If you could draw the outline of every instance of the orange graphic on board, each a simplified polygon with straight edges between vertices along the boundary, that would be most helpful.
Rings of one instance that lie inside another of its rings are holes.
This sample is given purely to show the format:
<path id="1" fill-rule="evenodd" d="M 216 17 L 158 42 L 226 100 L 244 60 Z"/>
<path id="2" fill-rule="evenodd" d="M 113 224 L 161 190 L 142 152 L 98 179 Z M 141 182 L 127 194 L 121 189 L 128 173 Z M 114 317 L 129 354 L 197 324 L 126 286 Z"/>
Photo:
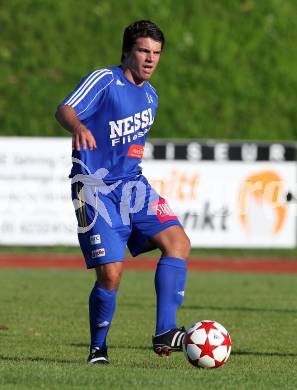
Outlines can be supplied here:
<path id="1" fill-rule="evenodd" d="M 271 208 L 275 214 L 275 220 L 273 228 L 273 233 L 275 234 L 279 233 L 283 226 L 287 215 L 287 207 L 285 203 L 282 199 L 282 195 L 284 192 L 284 183 L 280 176 L 275 171 L 266 170 L 250 176 L 242 184 L 239 195 L 239 217 L 241 222 L 246 229 L 249 230 L 249 203 L 252 201 L 256 202 L 258 206 L 263 206 Z"/>
<path id="2" fill-rule="evenodd" d="M 187 173 L 177 170 L 172 170 L 170 174 L 166 178 L 158 179 L 149 179 L 150 183 L 155 190 L 164 198 L 169 198 L 178 200 L 183 201 L 187 200 L 191 201 L 197 199 L 198 188 L 199 184 L 199 176 L 194 173 Z"/>

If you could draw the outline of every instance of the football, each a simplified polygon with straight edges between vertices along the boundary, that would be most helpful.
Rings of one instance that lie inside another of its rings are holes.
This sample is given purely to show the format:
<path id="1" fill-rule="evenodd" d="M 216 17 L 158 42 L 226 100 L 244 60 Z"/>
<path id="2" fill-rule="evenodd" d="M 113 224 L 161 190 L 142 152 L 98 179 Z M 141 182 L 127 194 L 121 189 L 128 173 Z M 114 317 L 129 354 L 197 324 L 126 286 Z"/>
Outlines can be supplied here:
<path id="1" fill-rule="evenodd" d="M 200 368 L 216 368 L 221 366 L 228 360 L 231 350 L 231 339 L 227 330 L 218 322 L 209 320 L 204 320 L 194 324 L 189 328 L 186 331 L 183 341 L 183 351 L 188 361 L 194 366 Z"/>

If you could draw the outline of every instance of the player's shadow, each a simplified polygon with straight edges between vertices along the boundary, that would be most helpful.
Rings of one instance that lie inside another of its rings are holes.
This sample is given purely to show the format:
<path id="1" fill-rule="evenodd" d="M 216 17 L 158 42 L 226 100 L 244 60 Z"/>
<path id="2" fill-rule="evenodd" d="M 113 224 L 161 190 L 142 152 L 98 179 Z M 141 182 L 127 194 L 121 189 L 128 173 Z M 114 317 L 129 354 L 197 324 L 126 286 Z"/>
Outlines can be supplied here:
<path id="1" fill-rule="evenodd" d="M 0 355 L 0 361 L 5 361 L 20 362 L 18 363 L 25 362 L 36 362 L 53 363 L 72 364 L 79 364 L 83 361 L 76 359 L 71 360 L 63 359 L 57 359 L 42 357 L 35 357 L 21 356 L 23 357 L 17 356 L 8 356 Z"/>
<path id="2" fill-rule="evenodd" d="M 244 307 L 235 307 L 237 306 L 232 307 L 228 306 L 225 307 L 221 306 L 216 306 L 190 305 L 185 304 L 178 310 L 203 310 L 207 309 L 208 310 L 226 311 L 230 311 L 251 312 L 259 312 L 263 313 L 264 312 L 279 313 L 286 314 L 284 313 L 292 314 L 297 313 L 297 309 L 293 309 L 271 308 L 266 308 Z"/>
<path id="3" fill-rule="evenodd" d="M 233 351 L 233 349 L 231 353 L 233 357 L 235 355 L 241 356 L 239 355 L 248 356 L 252 356 L 271 357 L 297 357 L 297 353 L 278 352 L 266 352 L 248 351 Z"/>
<path id="4" fill-rule="evenodd" d="M 293 309 L 271 308 L 259 308 L 251 307 L 223 306 L 195 305 L 191 305 L 183 304 L 178 310 L 206 310 L 229 311 L 252 312 L 266 312 L 287 314 L 293 314 L 297 313 L 297 309 Z M 142 308 L 147 307 L 155 307 L 155 305 L 153 304 L 134 303 L 130 302 L 131 303 L 124 302 L 126 303 L 120 303 L 119 306 L 144 309 Z"/>
<path id="5" fill-rule="evenodd" d="M 273 356 L 278 357 L 297 357 L 297 353 L 268 352 L 246 351 L 236 350 L 232 349 L 232 356 L 235 355 L 241 356 L 240 355 L 252 356 L 273 357 Z M 151 346 L 135 345 L 136 346 L 122 345 L 114 344 L 110 344 L 109 347 L 115 349 L 141 350 L 144 351 L 152 351 L 152 350 Z M 70 346 L 75 347 L 84 348 L 88 349 L 89 348 L 89 344 L 85 343 L 71 343 Z"/>
<path id="6" fill-rule="evenodd" d="M 140 350 L 151 350 L 153 349 L 149 346 L 129 346 L 125 345 L 121 346 L 122 345 L 109 344 L 109 348 L 120 349 Z M 84 348 L 89 348 L 89 344 L 85 343 L 70 343 L 72 344 L 68 344 L 73 347 Z"/>
<path id="7" fill-rule="evenodd" d="M 129 302 L 120 302 L 119 301 L 118 306 L 124 307 L 137 308 L 143 309 L 145 307 L 155 307 L 155 304 L 151 303 L 145 303 Z"/>

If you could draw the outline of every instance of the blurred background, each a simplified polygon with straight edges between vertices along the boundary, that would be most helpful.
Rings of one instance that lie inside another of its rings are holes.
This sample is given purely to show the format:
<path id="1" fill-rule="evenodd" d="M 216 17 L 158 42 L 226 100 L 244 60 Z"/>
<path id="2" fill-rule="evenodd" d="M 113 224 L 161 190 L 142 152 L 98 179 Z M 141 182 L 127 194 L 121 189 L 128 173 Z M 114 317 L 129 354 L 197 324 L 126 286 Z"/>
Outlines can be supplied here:
<path id="1" fill-rule="evenodd" d="M 1 135 L 65 136 L 64 132 L 55 121 L 53 117 L 57 105 L 85 74 L 95 69 L 120 64 L 122 34 L 125 27 L 133 21 L 139 19 L 150 19 L 157 23 L 165 33 L 166 43 L 164 55 L 151 83 L 158 89 L 160 100 L 158 117 L 151 132 L 151 137 L 176 137 L 228 139 L 295 140 L 297 117 L 297 53 L 296 49 L 297 33 L 297 3 L 293 0 L 218 0 L 214 1 L 202 0 L 149 0 L 145 1 L 89 0 L 82 2 L 74 0 L 2 0 L 0 11 L 1 41 L 0 54 L 0 131 Z"/>

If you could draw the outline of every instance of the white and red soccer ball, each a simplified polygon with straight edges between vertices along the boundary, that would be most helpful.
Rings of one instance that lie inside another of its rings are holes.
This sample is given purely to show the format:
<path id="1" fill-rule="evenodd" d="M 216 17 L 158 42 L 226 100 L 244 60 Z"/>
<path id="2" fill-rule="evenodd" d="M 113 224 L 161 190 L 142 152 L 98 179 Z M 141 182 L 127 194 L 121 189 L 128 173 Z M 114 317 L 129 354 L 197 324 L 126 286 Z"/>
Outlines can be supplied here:
<path id="1" fill-rule="evenodd" d="M 185 356 L 192 365 L 199 368 L 216 368 L 223 365 L 229 357 L 231 350 L 231 339 L 229 333 L 222 325 L 215 321 L 205 320 L 193 324 L 190 328 L 188 328 L 183 339 L 183 348 Z"/>

